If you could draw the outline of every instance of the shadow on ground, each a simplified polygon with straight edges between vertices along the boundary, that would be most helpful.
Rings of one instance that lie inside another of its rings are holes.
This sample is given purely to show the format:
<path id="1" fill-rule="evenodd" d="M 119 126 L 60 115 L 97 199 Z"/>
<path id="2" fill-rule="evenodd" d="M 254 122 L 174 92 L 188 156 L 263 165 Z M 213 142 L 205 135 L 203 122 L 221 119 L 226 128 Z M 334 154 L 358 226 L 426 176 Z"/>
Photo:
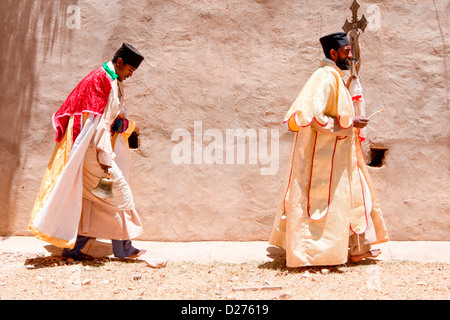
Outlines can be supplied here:
<path id="1" fill-rule="evenodd" d="M 354 267 L 364 265 L 370 265 L 377 264 L 381 260 L 367 258 L 358 262 L 348 262 L 345 264 L 333 266 L 318 266 L 292 267 L 287 267 L 286 264 L 285 252 L 284 249 L 277 247 L 271 247 L 273 246 L 267 248 L 268 253 L 267 256 L 273 260 L 259 265 L 258 267 L 262 269 L 270 269 L 277 270 L 282 272 L 291 273 L 320 272 L 324 269 L 329 270 L 326 272 L 335 273 L 344 273 L 341 269 L 343 267 Z"/>

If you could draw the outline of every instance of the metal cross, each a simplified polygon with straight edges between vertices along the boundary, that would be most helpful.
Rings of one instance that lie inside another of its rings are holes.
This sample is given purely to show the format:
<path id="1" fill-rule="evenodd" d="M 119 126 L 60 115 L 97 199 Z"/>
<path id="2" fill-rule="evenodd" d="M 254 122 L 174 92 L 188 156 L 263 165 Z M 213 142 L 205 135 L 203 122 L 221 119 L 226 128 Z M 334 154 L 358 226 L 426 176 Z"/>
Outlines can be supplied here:
<path id="1" fill-rule="evenodd" d="M 368 24 L 368 22 L 364 15 L 362 17 L 359 21 L 358 19 L 357 12 L 360 6 L 356 0 L 354 0 L 350 8 L 352 12 L 352 20 L 350 23 L 347 18 L 343 28 L 343 30 L 347 33 L 351 45 L 351 49 L 353 54 L 353 58 L 350 62 L 351 68 L 351 75 L 354 77 L 359 77 L 359 72 L 361 64 L 361 52 L 359 42 L 359 38 L 360 34 L 364 31 Z"/>
<path id="2" fill-rule="evenodd" d="M 368 24 L 368 22 L 364 15 L 362 17 L 359 21 L 358 19 L 357 12 L 360 7 L 360 6 L 356 0 L 354 0 L 350 8 L 352 12 L 352 20 L 350 23 L 347 18 L 346 21 L 343 27 L 343 30 L 347 33 L 352 30 L 355 29 L 360 29 L 363 33 Z"/>

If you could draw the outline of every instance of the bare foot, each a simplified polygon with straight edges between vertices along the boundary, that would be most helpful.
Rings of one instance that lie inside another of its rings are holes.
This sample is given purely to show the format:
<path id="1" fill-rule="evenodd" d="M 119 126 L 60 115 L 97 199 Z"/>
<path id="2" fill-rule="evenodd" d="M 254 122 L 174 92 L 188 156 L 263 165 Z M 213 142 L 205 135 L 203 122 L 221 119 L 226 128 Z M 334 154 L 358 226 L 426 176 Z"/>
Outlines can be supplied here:
<path id="1" fill-rule="evenodd" d="M 358 262 L 366 258 L 375 258 L 382 253 L 380 249 L 374 249 L 372 250 L 371 250 L 359 255 L 351 255 L 349 259 L 352 262 Z"/>

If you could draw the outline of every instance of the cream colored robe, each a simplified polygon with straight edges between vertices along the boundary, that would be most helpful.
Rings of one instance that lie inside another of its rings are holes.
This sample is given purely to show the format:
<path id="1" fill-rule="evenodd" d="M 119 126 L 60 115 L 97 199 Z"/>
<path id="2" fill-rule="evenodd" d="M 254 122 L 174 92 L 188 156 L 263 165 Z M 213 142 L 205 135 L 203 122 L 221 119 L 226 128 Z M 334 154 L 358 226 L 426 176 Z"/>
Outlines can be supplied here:
<path id="1" fill-rule="evenodd" d="M 379 204 L 372 186 L 356 131 L 352 125 L 352 119 L 355 115 L 351 97 L 342 80 L 344 73 L 330 60 L 326 59 L 308 81 L 292 105 L 285 118 L 289 125 L 290 130 L 296 132 L 286 180 L 284 184 L 282 199 L 276 215 L 269 242 L 273 245 L 283 247 L 286 251 L 286 263 L 288 267 L 295 267 L 315 265 L 336 265 L 346 263 L 348 255 L 349 238 L 352 234 L 359 235 L 357 246 L 383 242 L 388 240 Z"/>
<path id="2" fill-rule="evenodd" d="M 134 127 L 134 123 L 130 121 L 130 126 L 126 132 L 111 137 L 110 128 L 115 118 L 121 114 L 125 116 L 125 109 L 123 105 L 123 84 L 116 79 L 112 83 L 112 87 L 106 107 L 101 117 L 84 113 L 82 130 L 72 146 L 72 138 L 73 118 L 70 119 L 64 138 L 56 146 L 42 183 L 41 188 L 31 214 L 29 229 L 36 237 L 60 247 L 73 248 L 78 234 L 87 236 L 110 239 L 127 240 L 139 236 L 142 232 L 142 225 L 135 208 L 131 191 L 129 184 L 130 164 L 129 152 L 127 140 Z M 111 166 L 111 176 L 113 180 L 113 191 L 114 197 L 103 200 L 96 197 L 90 192 L 105 174 L 100 164 Z M 108 66 L 114 71 L 113 62 L 108 62 Z"/>

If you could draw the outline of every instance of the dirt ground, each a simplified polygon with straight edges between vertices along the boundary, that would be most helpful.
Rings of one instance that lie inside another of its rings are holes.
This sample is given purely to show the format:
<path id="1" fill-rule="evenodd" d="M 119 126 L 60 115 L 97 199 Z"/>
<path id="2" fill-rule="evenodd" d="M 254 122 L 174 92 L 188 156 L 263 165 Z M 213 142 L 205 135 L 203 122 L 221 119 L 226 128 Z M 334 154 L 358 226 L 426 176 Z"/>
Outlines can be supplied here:
<path id="1" fill-rule="evenodd" d="M 165 268 L 157 269 L 149 267 L 145 261 L 127 259 L 103 258 L 92 261 L 63 261 L 58 257 L 22 253 L 0 252 L 0 300 L 7 300 L 249 300 L 350 300 L 414 300 L 418 299 L 435 300 L 446 300 L 450 298 L 449 264 L 443 263 L 424 263 L 392 260 L 388 261 L 368 260 L 355 264 L 349 264 L 333 267 L 286 268 L 278 262 L 254 262 L 238 264 L 213 263 L 207 264 L 168 262 Z"/>

